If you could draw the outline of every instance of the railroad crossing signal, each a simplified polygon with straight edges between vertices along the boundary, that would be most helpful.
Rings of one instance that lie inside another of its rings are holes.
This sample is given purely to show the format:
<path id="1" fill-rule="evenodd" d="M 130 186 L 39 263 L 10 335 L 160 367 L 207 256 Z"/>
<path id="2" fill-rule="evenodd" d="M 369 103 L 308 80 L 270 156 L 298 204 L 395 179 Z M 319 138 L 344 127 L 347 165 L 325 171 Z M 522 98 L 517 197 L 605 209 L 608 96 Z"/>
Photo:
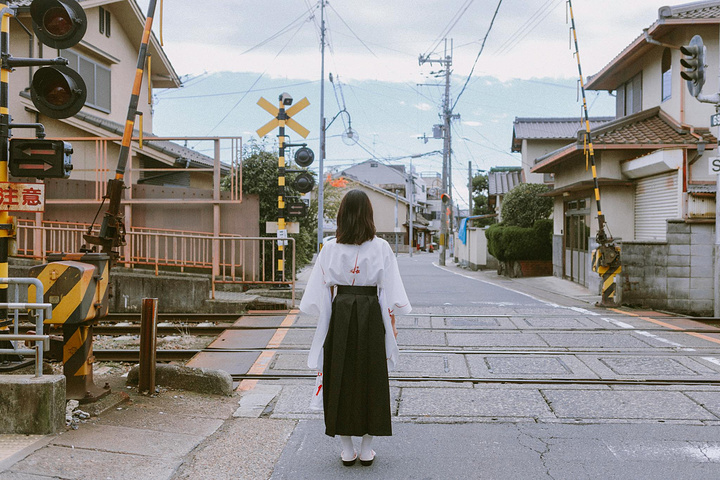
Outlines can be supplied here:
<path id="1" fill-rule="evenodd" d="M 688 90 L 694 97 L 698 97 L 705 82 L 705 62 L 706 48 L 703 43 L 702 37 L 696 34 L 691 40 L 689 45 L 680 47 L 681 52 L 685 57 L 679 61 L 685 69 L 680 73 L 681 77 L 687 81 Z"/>
<path id="2" fill-rule="evenodd" d="M 51 178 L 68 178 L 72 169 L 71 156 L 73 149 L 71 144 L 60 140 L 40 140 L 10 139 L 10 159 L 9 166 L 11 174 L 16 177 Z"/>
<path id="3" fill-rule="evenodd" d="M 87 88 L 84 81 L 78 72 L 66 66 L 68 62 L 64 59 L 58 59 L 39 64 L 23 62 L 28 59 L 10 59 L 9 66 L 23 66 L 44 65 L 34 73 L 31 85 L 31 98 L 34 104 L 42 114 L 55 119 L 68 118 L 78 113 L 85 103 L 87 95 Z M 57 49 L 69 48 L 77 44 L 83 37 L 87 28 L 87 19 L 83 8 L 74 0 L 33 0 L 30 7 L 34 30 L 39 40 L 44 44 Z"/>
<path id="4" fill-rule="evenodd" d="M 262 97 L 257 102 L 258 105 L 269 113 L 275 118 L 256 131 L 257 135 L 262 138 L 275 128 L 280 127 L 280 120 L 284 120 L 285 125 L 289 127 L 304 138 L 307 138 L 309 131 L 293 119 L 291 117 L 308 106 L 310 104 L 306 97 L 294 105 L 284 111 L 283 118 L 280 118 L 280 109 Z"/>
<path id="5" fill-rule="evenodd" d="M 300 171 L 286 170 L 285 155 L 285 147 L 304 147 L 299 149 L 295 157 L 301 166 L 307 166 L 311 164 L 314 158 L 314 153 L 303 144 L 292 144 L 286 143 L 285 127 L 289 127 L 305 139 L 310 132 L 291 117 L 308 106 L 309 102 L 306 97 L 294 105 L 291 95 L 283 92 L 279 97 L 279 106 L 277 107 L 262 97 L 256 103 L 275 118 L 256 131 L 259 137 L 263 137 L 275 128 L 279 128 L 278 139 L 279 143 L 278 166 L 278 203 L 277 226 L 277 260 L 276 283 L 280 286 L 288 286 L 285 281 L 284 268 L 285 255 L 284 249 L 287 244 L 286 216 L 289 205 L 286 204 L 285 179 L 286 173 L 299 173 L 294 182 L 294 187 L 303 193 L 309 192 L 314 185 L 314 180 L 308 172 Z"/>

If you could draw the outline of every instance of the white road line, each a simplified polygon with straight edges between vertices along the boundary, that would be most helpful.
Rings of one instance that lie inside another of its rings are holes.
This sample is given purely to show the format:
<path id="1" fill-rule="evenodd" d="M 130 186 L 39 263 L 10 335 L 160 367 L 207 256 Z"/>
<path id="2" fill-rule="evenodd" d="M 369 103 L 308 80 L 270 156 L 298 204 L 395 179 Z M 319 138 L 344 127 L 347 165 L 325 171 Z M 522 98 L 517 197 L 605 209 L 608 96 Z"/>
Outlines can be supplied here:
<path id="1" fill-rule="evenodd" d="M 532 295 L 503 286 L 501 286 L 485 280 L 469 276 L 461 273 L 455 272 L 439 265 L 434 262 L 433 261 L 432 265 L 449 273 L 490 285 L 500 288 L 525 296 L 549 306 L 563 308 L 569 308 L 567 307 L 563 307 L 556 304 L 536 297 Z"/>
<path id="2" fill-rule="evenodd" d="M 701 357 L 702 359 L 717 365 L 720 366 L 720 359 L 718 359 L 714 357 Z"/>
<path id="3" fill-rule="evenodd" d="M 621 328 L 628 329 L 635 329 L 635 327 L 631 325 L 621 321 L 610 318 L 605 317 L 601 317 L 601 321 L 602 320 L 615 325 Z"/>
<path id="4" fill-rule="evenodd" d="M 637 330 L 637 334 L 645 336 L 656 340 L 677 347 L 684 347 L 684 345 L 668 340 L 652 333 L 640 330 Z"/>

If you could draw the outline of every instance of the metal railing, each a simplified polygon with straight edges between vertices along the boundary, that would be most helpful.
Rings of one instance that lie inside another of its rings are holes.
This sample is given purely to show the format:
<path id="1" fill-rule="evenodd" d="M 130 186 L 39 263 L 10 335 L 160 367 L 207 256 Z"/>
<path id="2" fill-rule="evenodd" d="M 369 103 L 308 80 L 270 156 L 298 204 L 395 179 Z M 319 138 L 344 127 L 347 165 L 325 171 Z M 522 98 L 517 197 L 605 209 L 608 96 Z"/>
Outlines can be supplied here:
<path id="1" fill-rule="evenodd" d="M 0 340 L 8 340 L 13 348 L 0 348 L 0 354 L 35 355 L 35 371 L 36 377 L 42 376 L 43 358 L 43 352 L 50 350 L 50 335 L 42 335 L 44 318 L 52 318 L 52 305 L 48 303 L 18 303 L 19 290 L 15 289 L 16 303 L 0 303 L 0 309 L 6 309 L 13 312 L 13 333 L 0 335 Z M 0 278 L 0 285 L 27 285 L 36 287 L 35 298 L 44 298 L 43 284 L 36 278 Z M 19 314 L 20 310 L 27 311 L 29 317 L 35 319 L 36 335 L 19 334 Z M 31 342 L 35 343 L 32 348 L 20 348 L 18 341 Z M 28 291 L 28 299 L 31 298 Z"/>
<path id="2" fill-rule="evenodd" d="M 216 284 L 234 284 L 286 286 L 292 289 L 292 302 L 295 298 L 296 248 L 295 239 L 288 238 L 289 245 L 283 250 L 282 258 L 287 266 L 281 278 L 276 278 L 277 253 L 275 237 L 247 237 L 224 234 L 215 237 L 209 233 L 132 227 L 126 234 L 126 245 L 120 249 L 120 264 L 129 268 L 141 267 L 154 269 L 156 276 L 163 270 L 186 272 L 210 273 L 212 284 L 212 295 L 214 299 Z M 89 224 L 61 222 L 43 222 L 43 226 L 37 226 L 33 221 L 19 219 L 16 238 L 17 251 L 16 256 L 44 261 L 48 254 L 76 252 L 84 242 L 83 235 L 88 232 Z M 97 234 L 97 224 L 92 231 Z"/>

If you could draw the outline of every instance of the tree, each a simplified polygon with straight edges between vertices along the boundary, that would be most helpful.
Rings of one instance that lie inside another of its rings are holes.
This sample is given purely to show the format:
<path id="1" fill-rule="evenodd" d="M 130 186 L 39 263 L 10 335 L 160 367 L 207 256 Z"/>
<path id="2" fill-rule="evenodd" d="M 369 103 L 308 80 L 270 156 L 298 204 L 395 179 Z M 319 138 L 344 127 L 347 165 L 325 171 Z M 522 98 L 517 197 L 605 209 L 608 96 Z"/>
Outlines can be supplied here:
<path id="1" fill-rule="evenodd" d="M 541 194 L 550 191 L 550 187 L 544 184 L 526 183 L 521 183 L 504 196 L 502 208 L 502 221 L 504 225 L 511 226 L 516 226 L 528 228 L 533 226 L 537 220 L 549 218 L 553 207 L 553 201 L 551 197 L 545 196 L 541 196 Z"/>
<path id="2" fill-rule="evenodd" d="M 472 215 L 483 215 L 495 213 L 489 205 L 488 198 L 488 177 L 487 173 L 478 172 L 472 179 L 473 207 Z M 489 225 L 495 222 L 495 218 L 491 218 L 479 219 L 473 220 L 474 224 L 481 227 Z"/>
<path id="3" fill-rule="evenodd" d="M 278 152 L 269 151 L 266 144 L 259 144 L 252 140 L 245 145 L 243 152 L 242 173 L 242 190 L 244 194 L 257 194 L 259 198 L 260 236 L 266 236 L 266 222 L 275 222 L 277 218 Z M 296 239 L 296 267 L 300 268 L 310 262 L 315 251 L 317 230 L 317 203 L 311 204 L 306 216 L 291 220 L 300 223 L 300 234 L 291 234 L 291 237 Z M 293 190 L 291 181 L 286 181 L 285 196 L 300 196 L 299 192 Z M 286 169 L 298 169 L 292 162 L 286 154 Z M 230 178 L 226 177 L 222 182 L 222 189 L 230 189 Z M 292 259 L 287 259 L 288 265 Z"/>

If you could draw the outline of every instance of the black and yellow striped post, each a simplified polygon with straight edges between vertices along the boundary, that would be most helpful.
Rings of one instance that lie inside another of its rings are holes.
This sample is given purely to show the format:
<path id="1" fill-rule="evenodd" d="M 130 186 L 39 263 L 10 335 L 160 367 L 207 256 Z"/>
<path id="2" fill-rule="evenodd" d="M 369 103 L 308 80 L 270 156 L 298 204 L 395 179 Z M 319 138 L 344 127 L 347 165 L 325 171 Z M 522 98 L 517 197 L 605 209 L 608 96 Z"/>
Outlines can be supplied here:
<path id="1" fill-rule="evenodd" d="M 279 103 L 278 113 L 279 129 L 278 139 L 279 143 L 278 168 L 278 207 L 277 220 L 278 238 L 287 238 L 287 227 L 285 219 L 285 208 L 286 204 L 285 191 L 285 183 L 286 177 L 285 166 L 285 130 L 286 114 L 281 95 Z M 284 282 L 285 240 L 277 240 L 277 259 L 276 282 L 280 285 Z M 284 237 L 280 232 L 285 232 Z"/>
<path id="2" fill-rule="evenodd" d="M 9 105 L 9 78 L 11 70 L 3 63 L 0 73 L 0 182 L 8 182 L 8 172 L 10 124 Z M 7 210 L 3 209 L 0 212 L 0 277 L 9 278 L 8 258 L 10 242 L 14 234 L 12 218 Z M 7 9 L 7 1 L 0 0 L 0 8 L 3 8 L 0 31 L 0 51 L 3 59 L 9 55 L 9 29 L 11 14 Z M 8 333 L 7 309 L 2 308 L 0 312 L 0 332 Z M 0 303 L 8 303 L 8 284 L 0 284 Z M 9 356 L 1 356 L 0 360 L 5 361 L 10 360 Z"/>
<path id="3" fill-rule="evenodd" d="M 278 107 L 261 97 L 257 103 L 262 108 L 275 118 L 256 131 L 259 137 L 263 137 L 275 128 L 279 128 L 278 181 L 277 248 L 277 268 L 275 272 L 275 284 L 284 285 L 285 278 L 284 271 L 284 250 L 285 242 L 281 239 L 287 237 L 286 202 L 285 188 L 286 184 L 286 170 L 285 153 L 286 141 L 285 126 L 289 127 L 305 139 L 310 132 L 291 117 L 309 105 L 309 101 L 305 97 L 293 106 L 292 97 L 286 93 L 279 95 L 279 103 Z"/>
<path id="4" fill-rule="evenodd" d="M 30 273 L 34 277 L 39 279 L 45 288 L 43 301 L 52 304 L 52 318 L 44 320 L 46 324 L 61 328 L 63 333 L 63 347 L 62 351 L 63 371 L 66 378 L 67 399 L 74 399 L 84 402 L 93 401 L 110 393 L 109 389 L 96 387 L 93 380 L 92 329 L 94 321 L 107 315 L 108 311 L 109 277 L 109 257 L 101 253 L 74 253 L 72 254 L 53 254 L 48 257 L 49 263 L 32 267 Z M 35 289 L 33 285 L 28 290 L 31 298 L 35 295 Z"/>
<path id="5" fill-rule="evenodd" d="M 584 148 L 586 159 L 586 169 L 588 161 L 591 167 L 598 220 L 598 230 L 596 236 L 598 247 L 593 253 L 593 270 L 600 274 L 603 280 L 602 291 L 602 300 L 599 306 L 615 306 L 615 275 L 620 272 L 621 267 L 620 250 L 613 242 L 613 238 L 608 235 L 607 224 L 601 206 L 599 186 L 597 175 L 596 164 L 589 120 L 589 116 L 582 71 L 576 29 L 571 0 L 567 0 L 570 16 L 581 91 L 582 95 L 583 119 L 585 127 Z"/>
<path id="6" fill-rule="evenodd" d="M 592 251 L 592 269 L 602 277 L 602 292 L 601 305 L 606 306 L 612 306 L 616 304 L 616 285 L 615 278 L 622 270 L 620 259 L 620 247 L 614 246 L 601 246 Z"/>
<path id="7" fill-rule="evenodd" d="M 125 187 L 124 176 L 129 156 L 137 109 L 144 70 L 146 64 L 148 47 L 157 0 L 149 0 L 148 11 L 136 65 L 136 71 L 130 99 L 116 171 L 115 178 L 108 181 L 107 190 L 104 199 L 108 201 L 108 208 L 103 219 L 98 235 L 93 235 L 90 228 L 84 238 L 87 243 L 101 246 L 103 252 L 110 257 L 111 266 L 115 265 L 119 256 L 118 247 L 125 245 L 125 227 L 123 217 L 120 211 L 122 193 Z"/>

